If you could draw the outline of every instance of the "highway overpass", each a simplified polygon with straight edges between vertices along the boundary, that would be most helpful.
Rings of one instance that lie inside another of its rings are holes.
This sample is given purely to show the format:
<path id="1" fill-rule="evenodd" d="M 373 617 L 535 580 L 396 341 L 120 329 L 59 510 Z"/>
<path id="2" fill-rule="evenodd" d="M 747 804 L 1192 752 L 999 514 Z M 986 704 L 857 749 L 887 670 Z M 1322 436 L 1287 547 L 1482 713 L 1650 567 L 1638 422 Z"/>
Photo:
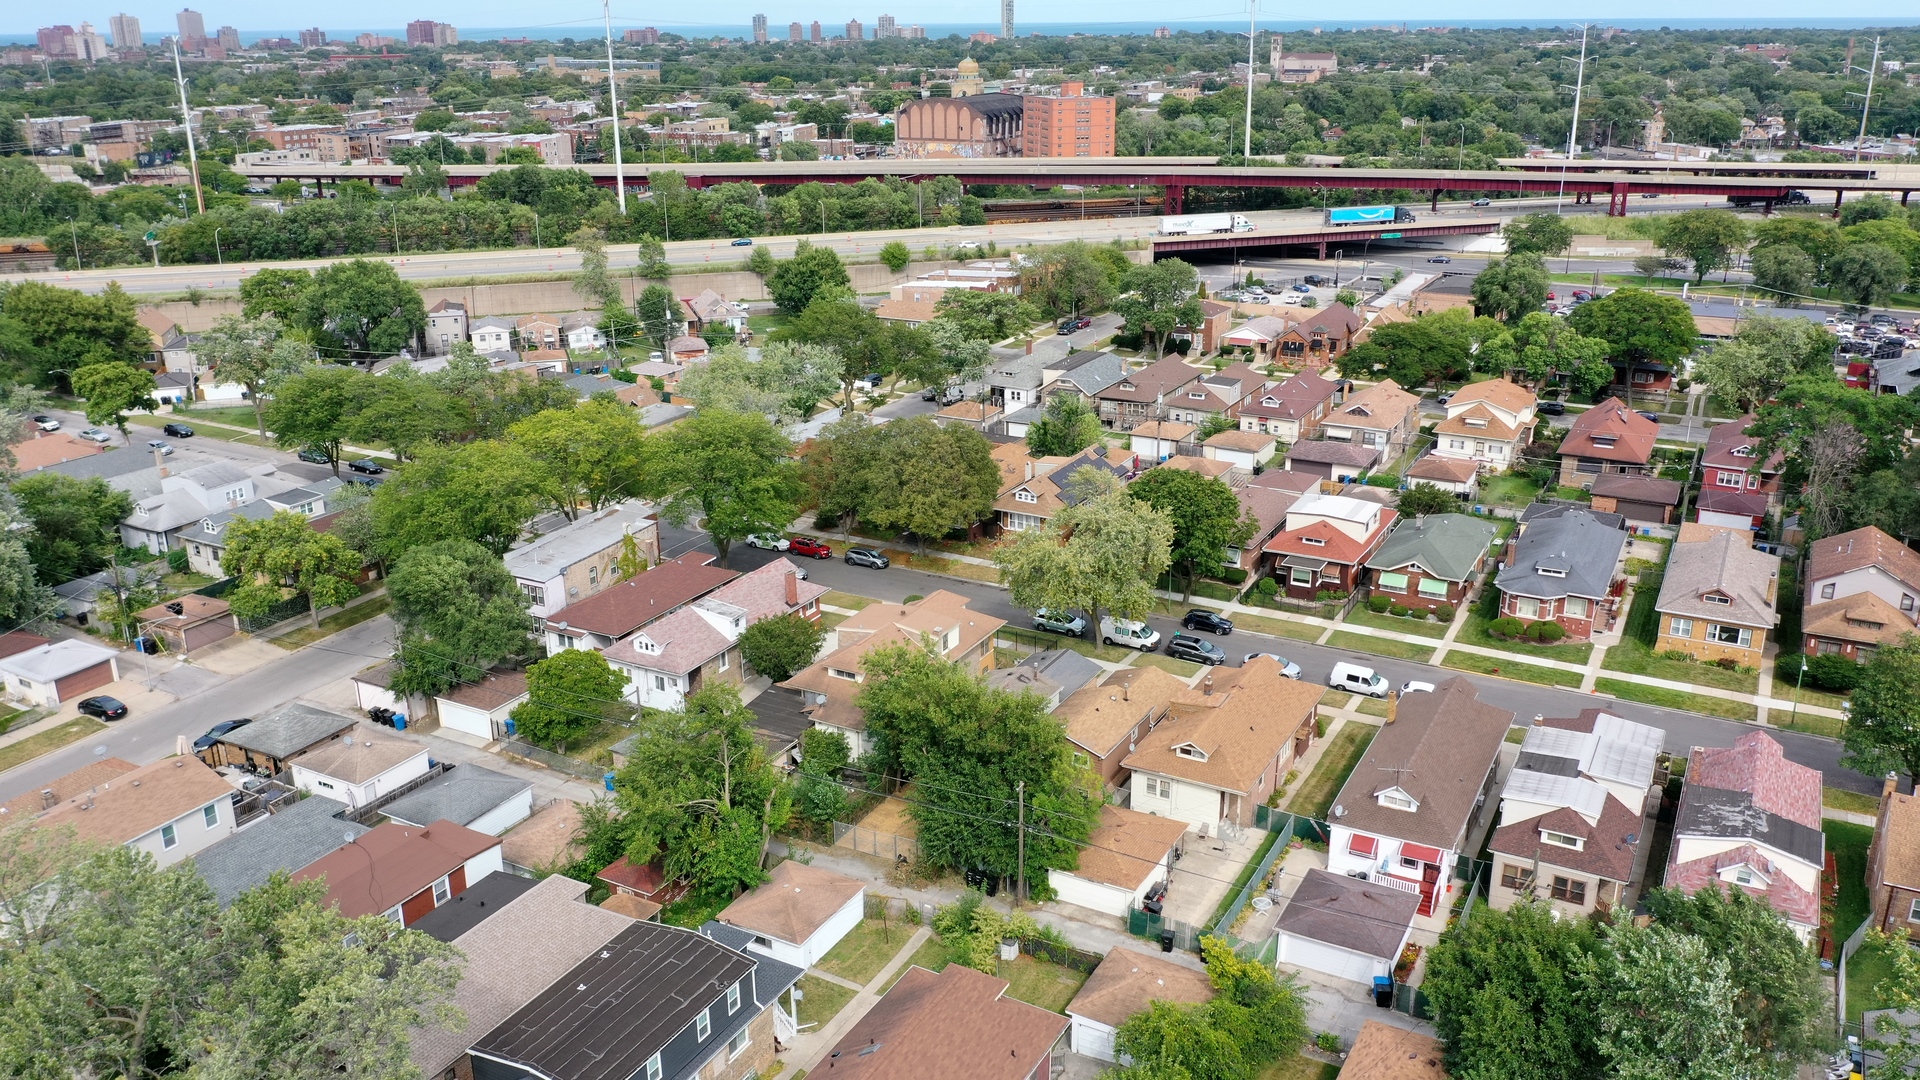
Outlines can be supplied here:
<path id="1" fill-rule="evenodd" d="M 1463 235 L 1482 235 L 1498 232 L 1502 225 L 1501 220 L 1489 218 L 1479 220 L 1421 224 L 1388 224 L 1338 227 L 1286 225 L 1247 232 L 1165 237 L 1155 236 L 1151 241 L 1155 259 L 1187 253 L 1228 249 L 1236 252 L 1257 253 L 1260 249 L 1310 245 L 1317 247 L 1317 258 L 1326 259 L 1330 243 L 1354 243 L 1372 240 L 1413 240 Z"/>

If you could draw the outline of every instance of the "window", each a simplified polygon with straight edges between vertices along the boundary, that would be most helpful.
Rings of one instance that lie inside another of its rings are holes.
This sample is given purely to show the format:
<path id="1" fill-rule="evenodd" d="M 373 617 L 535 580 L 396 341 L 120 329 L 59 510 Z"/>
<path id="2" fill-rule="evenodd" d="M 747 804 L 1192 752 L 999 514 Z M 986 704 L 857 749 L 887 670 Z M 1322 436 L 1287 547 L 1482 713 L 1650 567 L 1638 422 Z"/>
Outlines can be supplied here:
<path id="1" fill-rule="evenodd" d="M 1033 492 L 1023 489 L 1014 492 L 1016 501 L 1023 503 L 1037 503 L 1037 498 Z"/>
<path id="2" fill-rule="evenodd" d="M 1544 576 L 1558 578 L 1565 578 L 1567 575 L 1567 569 L 1559 567 L 1537 566 L 1536 570 L 1539 575 Z"/>
<path id="3" fill-rule="evenodd" d="M 1392 792 L 1384 792 L 1378 798 L 1380 805 L 1392 808 L 1411 811 L 1416 808 L 1413 800 L 1407 796 Z"/>
<path id="4" fill-rule="evenodd" d="M 1514 597 L 1511 604 L 1511 612 L 1514 616 L 1525 619 L 1537 619 L 1540 614 L 1540 604 L 1538 600 L 1530 597 Z"/>
<path id="5" fill-rule="evenodd" d="M 1671 636 L 1691 639 L 1693 627 L 1691 619 L 1674 617 L 1669 620 L 1669 632 Z"/>
<path id="6" fill-rule="evenodd" d="M 1350 836 L 1348 850 L 1350 854 L 1371 859 L 1377 852 L 1378 841 L 1376 837 L 1369 835 L 1355 833 Z"/>
<path id="7" fill-rule="evenodd" d="M 1300 539 L 1302 543 L 1311 546 L 1325 546 L 1325 538 L 1303 536 Z"/>
<path id="8" fill-rule="evenodd" d="M 1541 830 L 1541 835 L 1543 842 L 1577 850 L 1583 849 L 1584 841 L 1581 837 L 1549 830 Z"/>
<path id="9" fill-rule="evenodd" d="M 209 829 L 216 828 L 219 824 L 219 818 L 218 802 L 203 807 L 203 815 L 205 826 Z"/>
<path id="10" fill-rule="evenodd" d="M 1821 588 L 1820 593 L 1821 599 L 1831 599 L 1835 597 L 1835 589 L 1836 587 L 1834 583 L 1826 583 Z"/>
<path id="11" fill-rule="evenodd" d="M 720 656 L 717 670 L 723 672 L 729 670 L 730 666 L 730 653 L 724 650 Z"/>
<path id="12" fill-rule="evenodd" d="M 521 589 L 532 606 L 543 606 L 545 602 L 544 587 L 525 583 L 521 583 Z"/>
<path id="13" fill-rule="evenodd" d="M 1715 593 L 1708 593 L 1702 595 L 1701 599 L 1706 603 L 1724 606 L 1730 605 L 1731 601 L 1729 597 L 1723 594 Z"/>
<path id="14" fill-rule="evenodd" d="M 590 566 L 588 569 L 589 586 L 596 586 L 599 582 L 599 570 L 597 566 Z"/>
<path id="15" fill-rule="evenodd" d="M 1376 590 L 1382 592 L 1403 594 L 1408 591 L 1409 578 L 1407 574 L 1395 572 L 1380 572 L 1377 577 Z"/>
<path id="16" fill-rule="evenodd" d="M 731 1015 L 738 1011 L 741 1003 L 741 987 L 738 982 L 729 986 L 726 994 L 727 1014 Z"/>
<path id="17" fill-rule="evenodd" d="M 1724 471 L 1718 471 L 1716 475 L 1716 486 L 1739 489 L 1744 485 L 1744 475 L 1740 473 Z"/>
<path id="18" fill-rule="evenodd" d="M 1449 590 L 1449 583 L 1443 580 L 1432 578 L 1422 578 L 1417 584 L 1417 592 L 1422 597 L 1443 599 L 1447 597 Z"/>
<path id="19" fill-rule="evenodd" d="M 647 1060 L 645 1068 L 645 1074 L 646 1080 L 662 1080 L 663 1074 L 661 1055 L 657 1053 Z"/>
<path id="20" fill-rule="evenodd" d="M 1306 568 L 1297 567 L 1291 569 L 1289 580 L 1291 584 L 1301 586 L 1310 586 L 1314 583 L 1316 575 L 1314 570 Z"/>
<path id="21" fill-rule="evenodd" d="M 1909 921 L 1920 921 L 1920 897 L 1910 902 L 1909 912 L 1907 917 Z"/>
<path id="22" fill-rule="evenodd" d="M 1581 618 L 1587 617 L 1589 613 L 1590 603 L 1587 599 L 1576 597 L 1569 597 L 1564 602 L 1564 614 L 1570 617 Z"/>
<path id="23" fill-rule="evenodd" d="M 163 849 L 170 849 L 178 844 L 175 828 L 172 824 L 167 824 L 160 829 Z"/>
<path id="24" fill-rule="evenodd" d="M 1740 866 L 1733 875 L 1733 882 L 1743 886 L 1753 886 L 1756 882 L 1756 877 L 1752 869 L 1746 866 Z"/>
<path id="25" fill-rule="evenodd" d="M 664 692 L 666 688 L 666 680 L 664 676 L 657 675 L 653 677 L 654 687 L 657 692 Z"/>
<path id="26" fill-rule="evenodd" d="M 731 1060 L 738 1057 L 750 1044 L 749 1029 L 743 1028 L 728 1041 L 728 1059 Z"/>
<path id="27" fill-rule="evenodd" d="M 449 877 L 444 876 L 433 883 L 433 899 L 436 907 L 446 902 L 451 896 Z"/>
<path id="28" fill-rule="evenodd" d="M 245 501 L 246 496 L 246 488 L 242 487 L 228 489 L 223 496 L 224 500 L 230 503 Z"/>
<path id="29" fill-rule="evenodd" d="M 1147 794 L 1152 797 L 1163 799 L 1171 799 L 1171 787 L 1170 780 L 1162 778 L 1147 778 Z"/>
<path id="30" fill-rule="evenodd" d="M 711 1024 L 710 1009 L 701 1011 L 695 1018 L 696 1041 L 703 1041 L 711 1035 Z"/>
<path id="31" fill-rule="evenodd" d="M 1585 906 L 1586 881 L 1556 876 L 1552 879 L 1551 894 L 1553 899 L 1580 906 Z"/>
<path id="32" fill-rule="evenodd" d="M 1913 611 L 1915 606 L 1915 598 L 1911 595 L 1903 594 L 1900 605 L 1900 610 L 1907 612 Z"/>
<path id="33" fill-rule="evenodd" d="M 1721 644 L 1732 645 L 1743 648 L 1752 648 L 1752 630 L 1748 628 L 1726 625 L 1710 624 L 1708 628 L 1708 639 Z"/>
<path id="34" fill-rule="evenodd" d="M 1503 864 L 1502 869 L 1501 883 L 1502 887 L 1516 891 L 1522 891 L 1532 886 L 1532 873 L 1531 869 L 1515 864 Z"/>

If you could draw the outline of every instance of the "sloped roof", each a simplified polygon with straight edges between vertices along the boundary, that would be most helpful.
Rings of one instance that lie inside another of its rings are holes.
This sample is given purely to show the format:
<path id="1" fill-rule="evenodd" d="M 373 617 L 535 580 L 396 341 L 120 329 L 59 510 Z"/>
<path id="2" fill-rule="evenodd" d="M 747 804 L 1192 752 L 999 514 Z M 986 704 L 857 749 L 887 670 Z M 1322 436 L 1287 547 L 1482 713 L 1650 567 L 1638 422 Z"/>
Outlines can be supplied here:
<path id="1" fill-rule="evenodd" d="M 284 804 L 282 808 L 193 856 L 194 866 L 224 907 L 242 893 L 265 882 L 275 871 L 295 872 L 342 846 L 348 836 L 357 838 L 371 829 L 340 816 L 345 807 L 329 798 L 307 798 Z"/>
<path id="2" fill-rule="evenodd" d="M 1113 946 L 1065 1009 L 1069 1016 L 1078 1016 L 1117 1028 L 1133 1015 L 1144 1011 L 1155 1001 L 1201 1005 L 1216 995 L 1207 973 L 1123 946 Z"/>
<path id="3" fill-rule="evenodd" d="M 1670 863 L 1666 870 L 1664 885 L 1690 894 L 1706 887 L 1738 888 L 1765 901 L 1785 918 L 1806 926 L 1818 925 L 1820 917 L 1820 901 L 1816 894 L 1800 886 L 1759 847 L 1749 843 L 1726 849 L 1711 855 L 1685 862 Z M 1720 878 L 1721 872 L 1744 864 L 1765 875 L 1767 882 L 1746 886 Z M 1677 858 L 1679 847 L 1677 843 L 1673 850 Z M 1816 851 L 1815 861 L 1818 866 L 1820 857 Z"/>
<path id="4" fill-rule="evenodd" d="M 738 572 L 714 565 L 715 557 L 695 552 L 676 559 L 663 560 L 652 568 L 606 588 L 599 593 L 560 609 L 547 619 L 547 628 L 565 633 L 588 632 L 618 639 L 738 577 Z"/>
<path id="5" fill-rule="evenodd" d="M 1756 806 L 1817 831 L 1822 823 L 1821 773 L 1816 769 L 1787 760 L 1780 744 L 1764 732 L 1753 731 L 1740 736 L 1731 748 L 1694 748 L 1688 757 L 1688 787 L 1707 787 L 1751 793 Z"/>
<path id="6" fill-rule="evenodd" d="M 1597 821 L 1590 825 L 1586 817 L 1569 807 L 1560 807 L 1529 819 L 1503 824 L 1495 830 L 1489 845 L 1493 851 L 1572 870 L 1590 873 L 1618 882 L 1630 881 L 1637 847 L 1643 839 L 1644 819 L 1604 789 Z M 1584 843 L 1578 850 L 1558 844 L 1547 843 L 1540 835 L 1543 830 L 1579 837 Z"/>
<path id="7" fill-rule="evenodd" d="M 427 755 L 429 751 L 426 745 L 365 725 L 357 725 L 348 736 L 328 740 L 300 755 L 293 763 L 307 770 L 351 784 L 363 783 L 411 759 Z"/>
<path id="8" fill-rule="evenodd" d="M 1718 531 L 1709 538 L 1691 542 L 1676 542 L 1672 547 L 1656 606 L 1659 612 L 1733 623 L 1751 627 L 1773 627 L 1780 621 L 1775 603 L 1779 581 L 1781 558 L 1753 549 L 1748 538 L 1730 531 Z M 1728 603 L 1709 603 L 1706 596 L 1725 597 Z"/>
<path id="9" fill-rule="evenodd" d="M 1111 805 L 1103 805 L 1086 845 L 1079 853 L 1078 868 L 1070 873 L 1080 878 L 1133 891 L 1160 872 L 1169 852 L 1179 843 L 1187 828 L 1186 822 Z"/>
<path id="10" fill-rule="evenodd" d="M 1609 398 L 1575 417 L 1561 446 L 1560 455 L 1644 465 L 1650 460 L 1660 426 L 1628 408 L 1616 398 Z"/>
<path id="11" fill-rule="evenodd" d="M 1870 885 L 1887 884 L 1920 891 L 1920 796 L 1894 793 L 1883 798 L 1885 822 L 1877 837 L 1885 852 L 1881 881 Z"/>
<path id="12" fill-rule="evenodd" d="M 608 661 L 654 671 L 685 675 L 731 647 L 733 640 L 692 608 L 681 608 L 655 621 L 605 649 L 602 653 Z"/>
<path id="13" fill-rule="evenodd" d="M 1751 412 L 1728 423 L 1710 428 L 1702 458 L 1702 466 L 1768 473 L 1777 471 L 1784 460 L 1784 450 L 1776 450 L 1763 464 L 1757 456 L 1760 441 L 1749 436 L 1748 431 L 1757 418 Z"/>
<path id="14" fill-rule="evenodd" d="M 499 839 L 442 819 L 425 828 L 388 822 L 293 873 L 294 882 L 325 878 L 328 898 L 348 918 L 382 913 L 410 898 L 472 858 L 502 843 Z"/>
<path id="15" fill-rule="evenodd" d="M 1869 526 L 1817 540 L 1810 548 L 1807 580 L 1811 582 L 1875 565 L 1912 589 L 1920 589 L 1920 554 L 1877 527 Z"/>
<path id="16" fill-rule="evenodd" d="M 0 670 L 37 683 L 50 683 L 114 659 L 120 654 L 115 650 L 74 638 L 64 638 L 14 653 L 0 659 Z"/>
<path id="17" fill-rule="evenodd" d="M 1338 390 L 1338 384 L 1313 372 L 1303 372 L 1291 376 L 1279 383 L 1257 391 L 1242 405 L 1241 414 L 1298 421 L 1310 416 L 1315 408 L 1331 400 Z"/>
<path id="18" fill-rule="evenodd" d="M 1494 764 L 1514 715 L 1480 700 L 1471 682 L 1457 675 L 1439 683 L 1434 691 L 1405 694 L 1397 702 L 1395 719 L 1381 728 L 1336 798 L 1333 822 L 1362 831 L 1452 850 L 1472 814 L 1485 777 Z M 1396 786 L 1415 799 L 1418 808 L 1412 812 L 1381 806 L 1375 795 Z"/>
<path id="19" fill-rule="evenodd" d="M 1176 694 L 1187 688 L 1185 683 L 1163 669 L 1151 667 L 1128 667 L 1111 672 L 1101 683 L 1084 687 L 1066 698 L 1052 714 L 1066 727 L 1066 738 L 1097 756 L 1103 757 L 1119 746 L 1120 740 L 1152 713 L 1166 708 Z"/>
<path id="20" fill-rule="evenodd" d="M 1442 457 L 1429 453 L 1416 461 L 1405 474 L 1409 480 L 1433 480 L 1454 483 L 1466 483 L 1478 475 L 1478 464 L 1471 459 Z"/>
<path id="21" fill-rule="evenodd" d="M 285 759 L 349 729 L 357 728 L 359 722 L 353 717 L 295 702 L 287 704 L 220 738 L 220 742 L 277 759 Z"/>
<path id="22" fill-rule="evenodd" d="M 1521 428 L 1507 422 L 1485 404 L 1476 403 L 1464 410 L 1452 411 L 1450 416 L 1436 425 L 1435 432 L 1442 434 L 1450 434 L 1499 441 L 1512 441 L 1521 433 Z"/>
<path id="23" fill-rule="evenodd" d="M 792 944 L 803 944 L 845 906 L 864 892 L 865 883 L 825 868 L 806 865 L 790 859 L 773 868 L 766 881 L 738 897 L 716 917 L 721 922 Z"/>
<path id="24" fill-rule="evenodd" d="M 1410 413 L 1418 409 L 1419 397 L 1405 391 L 1393 379 L 1386 379 L 1351 395 L 1347 400 L 1329 412 L 1325 423 L 1331 426 L 1359 428 L 1371 430 L 1388 430 L 1402 425 Z"/>
<path id="25" fill-rule="evenodd" d="M 1401 521 L 1365 565 L 1373 569 L 1397 570 L 1417 561 L 1432 576 L 1455 582 L 1464 581 L 1487 552 L 1498 529 L 1490 522 L 1464 514 L 1438 514 Z"/>
<path id="26" fill-rule="evenodd" d="M 1184 689 L 1173 694 L 1168 714 L 1123 762 L 1125 768 L 1179 778 L 1230 791 L 1251 792 L 1259 777 L 1313 713 L 1325 689 L 1312 683 L 1283 677 L 1278 662 L 1264 655 L 1239 668 L 1213 668 L 1198 687 Z"/>
<path id="27" fill-rule="evenodd" d="M 1588 511 L 1574 510 L 1562 515 L 1538 518 L 1528 523 L 1514 542 L 1512 560 L 1500 568 L 1494 583 L 1503 592 L 1521 596 L 1550 599 L 1570 595 L 1595 599 L 1605 596 L 1628 535 Z"/>
<path id="28" fill-rule="evenodd" d="M 917 966 L 910 968 L 878 1003 L 850 1028 L 834 1049 L 832 1076 L 837 1080 L 1027 1080 L 1069 1024 L 1068 1017 L 1004 996 L 1009 983 L 956 963 L 937 974 Z"/>
<path id="29" fill-rule="evenodd" d="M 1876 646 L 1895 642 L 1905 634 L 1913 632 L 1915 625 L 1912 618 L 1872 592 L 1860 592 L 1834 600 L 1808 605 L 1803 614 L 1801 634 Z"/>
<path id="30" fill-rule="evenodd" d="M 531 789 L 532 782 L 474 765 L 454 765 L 414 790 L 385 805 L 381 812 L 394 821 L 421 826 L 443 819 L 466 825 Z"/>
<path id="31" fill-rule="evenodd" d="M 1276 931 L 1333 945 L 1379 959 L 1395 960 L 1421 902 L 1418 895 L 1342 876 L 1317 867 L 1308 870 L 1276 922 Z"/>
<path id="32" fill-rule="evenodd" d="M 190 755 L 162 759 L 76 793 L 39 817 L 37 824 L 48 829 L 72 828 L 77 839 L 116 845 L 128 843 L 206 805 L 231 796 L 234 789 L 207 765 Z"/>
<path id="33" fill-rule="evenodd" d="M 493 712 L 509 705 L 528 694 L 528 677 L 525 671 L 490 671 L 477 682 L 465 682 L 439 695 L 437 699 L 489 712 Z"/>
<path id="34" fill-rule="evenodd" d="M 1289 468 L 1295 461 L 1318 464 L 1345 465 L 1363 469 L 1373 466 L 1380 458 L 1380 450 L 1348 442 L 1327 440 L 1302 440 L 1291 445 L 1285 454 Z"/>
<path id="35" fill-rule="evenodd" d="M 777 557 L 769 562 L 728 582 L 708 595 L 706 599 L 736 606 L 744 610 L 750 623 L 798 610 L 830 591 L 826 586 L 800 578 L 802 571 L 788 557 Z M 788 587 L 793 589 L 793 600 L 789 601 Z"/>
<path id="36" fill-rule="evenodd" d="M 1448 403 L 1449 412 L 1458 404 L 1483 401 L 1511 413 L 1520 413 L 1536 404 L 1536 394 L 1504 378 L 1496 378 L 1468 384 L 1454 392 Z"/>
<path id="37" fill-rule="evenodd" d="M 1596 476 L 1590 491 L 1596 497 L 1609 497 L 1624 501 L 1670 507 L 1678 504 L 1685 486 L 1678 481 L 1626 473 L 1607 473 Z"/>
<path id="38" fill-rule="evenodd" d="M 115 757 L 107 757 L 92 762 L 25 792 L 0 806 L 0 825 L 26 818 L 32 818 L 91 788 L 96 788 L 138 768 L 134 763 Z"/>
<path id="39" fill-rule="evenodd" d="M 1203 441 L 1203 445 L 1207 446 L 1247 452 L 1258 452 L 1273 449 L 1277 438 L 1272 435 L 1233 429 L 1229 429 L 1217 433 Z"/>
<path id="40" fill-rule="evenodd" d="M 1249 484 L 1234 490 L 1244 517 L 1252 517 L 1257 525 L 1249 544 L 1257 548 L 1284 524 L 1286 513 L 1300 497 L 1298 493 L 1278 488 Z"/>

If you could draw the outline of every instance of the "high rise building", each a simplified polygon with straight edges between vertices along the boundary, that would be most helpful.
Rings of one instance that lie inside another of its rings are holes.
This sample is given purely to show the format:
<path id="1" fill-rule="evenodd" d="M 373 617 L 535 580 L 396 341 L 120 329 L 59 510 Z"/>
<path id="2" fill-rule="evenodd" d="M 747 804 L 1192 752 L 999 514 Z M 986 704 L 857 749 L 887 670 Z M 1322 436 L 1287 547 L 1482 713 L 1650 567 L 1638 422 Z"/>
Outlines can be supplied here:
<path id="1" fill-rule="evenodd" d="M 647 27 L 643 28 L 626 30 L 623 35 L 623 40 L 628 44 L 651 45 L 659 45 L 660 35 L 656 28 Z"/>
<path id="2" fill-rule="evenodd" d="M 139 18 L 125 14 L 117 14 L 110 19 L 110 27 L 113 48 L 122 50 L 143 48 Z"/>
<path id="3" fill-rule="evenodd" d="M 49 57 L 58 58 L 72 55 L 72 39 L 75 32 L 73 26 L 63 25 L 40 28 L 37 32 L 37 42 L 39 51 Z"/>
<path id="4" fill-rule="evenodd" d="M 323 29 L 316 27 L 299 31 L 299 45 L 303 48 L 316 48 L 324 46 L 327 41 L 327 35 Z"/>
<path id="5" fill-rule="evenodd" d="M 898 36 L 909 39 L 918 40 L 923 40 L 927 37 L 925 27 L 916 24 L 906 27 L 898 32 Z"/>
<path id="6" fill-rule="evenodd" d="M 804 30 L 803 26 L 800 22 L 796 21 L 789 24 L 789 42 L 800 42 L 804 40 Z"/>
<path id="7" fill-rule="evenodd" d="M 241 48 L 240 36 L 236 28 L 229 26 L 222 26 L 216 31 L 218 44 L 229 53 L 237 53 Z"/>
<path id="8" fill-rule="evenodd" d="M 96 62 L 109 58 L 111 54 L 106 38 L 98 33 L 90 22 L 83 22 L 71 39 L 70 54 L 83 61 Z"/>
<path id="9" fill-rule="evenodd" d="M 810 40 L 815 43 L 820 43 L 824 41 L 824 37 L 821 24 L 817 19 L 811 23 L 809 32 Z"/>
<path id="10" fill-rule="evenodd" d="M 898 36 L 895 19 L 889 14 L 881 14 L 878 19 L 875 35 L 875 39 L 890 39 Z"/>
<path id="11" fill-rule="evenodd" d="M 768 17 L 764 14 L 755 14 L 752 18 L 752 40 L 756 43 L 766 43 L 768 39 Z"/>
<path id="12" fill-rule="evenodd" d="M 864 26 L 857 18 L 847 21 L 845 28 L 845 36 L 848 41 L 859 41 L 864 40 Z"/>
<path id="13" fill-rule="evenodd" d="M 192 51 L 202 48 L 206 39 L 204 19 L 201 14 L 191 9 L 182 9 L 176 16 L 179 40 L 182 48 Z"/>
<path id="14" fill-rule="evenodd" d="M 457 31 L 451 24 L 441 23 L 430 20 L 416 20 L 408 23 L 406 41 L 409 46 L 441 46 L 457 44 L 458 40 Z"/>
<path id="15" fill-rule="evenodd" d="M 1001 39 L 1010 41 L 1014 36 L 1015 30 L 1015 15 L 1014 0 L 1001 0 L 1001 22 L 1000 35 Z"/>
<path id="16" fill-rule="evenodd" d="M 438 46 L 451 46 L 459 43 L 457 28 L 447 23 L 435 23 L 434 44 Z"/>

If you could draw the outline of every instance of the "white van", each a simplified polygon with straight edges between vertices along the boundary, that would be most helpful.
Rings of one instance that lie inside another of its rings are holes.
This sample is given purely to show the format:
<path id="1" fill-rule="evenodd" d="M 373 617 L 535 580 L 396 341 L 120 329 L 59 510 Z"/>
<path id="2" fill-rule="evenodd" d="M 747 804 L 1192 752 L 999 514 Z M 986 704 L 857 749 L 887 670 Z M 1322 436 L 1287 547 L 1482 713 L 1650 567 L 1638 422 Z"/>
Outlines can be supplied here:
<path id="1" fill-rule="evenodd" d="M 1377 698 L 1385 698 L 1390 690 L 1390 683 L 1370 668 L 1350 662 L 1338 662 L 1333 667 L 1328 680 L 1329 687 Z"/>
<path id="2" fill-rule="evenodd" d="M 1117 645 L 1148 651 L 1155 649 L 1160 641 L 1160 634 L 1143 622 L 1102 616 L 1099 624 L 1103 643 L 1110 646 Z"/>

